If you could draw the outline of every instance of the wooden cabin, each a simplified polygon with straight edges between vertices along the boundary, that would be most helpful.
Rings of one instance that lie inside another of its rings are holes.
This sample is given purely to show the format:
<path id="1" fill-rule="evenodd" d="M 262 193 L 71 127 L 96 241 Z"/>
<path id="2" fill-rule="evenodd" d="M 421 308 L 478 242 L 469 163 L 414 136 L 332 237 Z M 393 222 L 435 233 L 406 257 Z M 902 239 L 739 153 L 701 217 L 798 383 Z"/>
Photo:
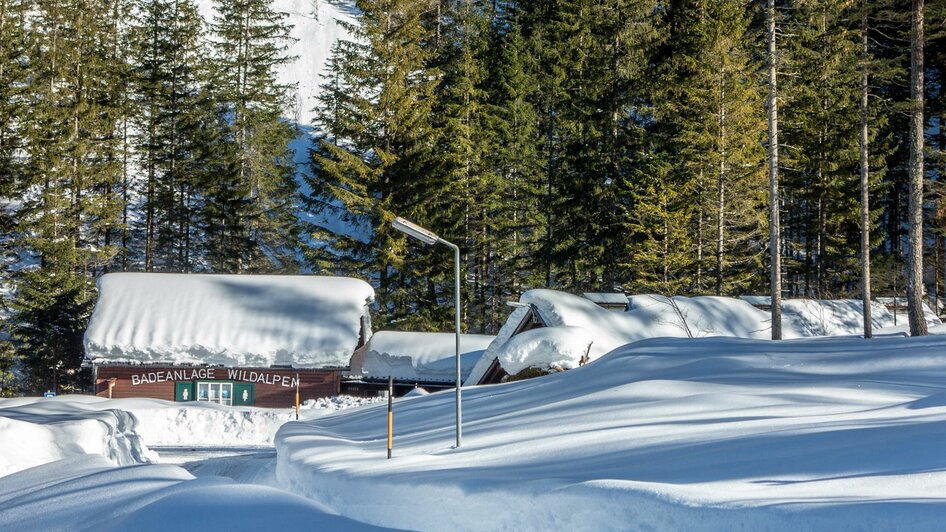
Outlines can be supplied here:
<path id="1" fill-rule="evenodd" d="M 99 297 L 84 340 L 87 363 L 93 367 L 95 395 L 114 398 L 147 397 L 175 401 L 204 401 L 227 405 L 249 405 L 265 407 L 287 407 L 294 406 L 297 388 L 302 401 L 335 395 L 340 391 L 341 376 L 354 354 L 364 349 L 371 334 L 368 306 L 373 299 L 373 288 L 363 281 L 349 278 L 309 276 L 109 273 L 99 280 Z"/>

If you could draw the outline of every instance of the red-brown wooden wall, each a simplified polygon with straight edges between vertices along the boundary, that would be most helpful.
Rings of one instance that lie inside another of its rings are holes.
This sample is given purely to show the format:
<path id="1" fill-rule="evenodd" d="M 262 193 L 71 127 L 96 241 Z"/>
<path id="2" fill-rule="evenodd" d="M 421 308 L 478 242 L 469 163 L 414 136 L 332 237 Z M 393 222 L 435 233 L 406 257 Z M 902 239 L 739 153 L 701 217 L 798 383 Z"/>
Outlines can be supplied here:
<path id="1" fill-rule="evenodd" d="M 247 380 L 253 371 L 258 375 L 266 375 L 270 383 L 255 381 L 255 407 L 293 407 L 295 402 L 295 387 L 282 385 L 286 382 L 285 377 L 291 382 L 298 374 L 300 386 L 300 401 L 338 395 L 340 387 L 340 372 L 336 370 L 315 369 L 237 368 L 213 367 L 213 377 L 194 379 L 195 380 L 222 380 L 238 382 L 252 382 Z M 95 385 L 95 394 L 102 397 L 109 397 L 109 379 L 115 379 L 111 392 L 111 398 L 147 397 L 175 401 L 175 380 L 163 380 L 159 382 L 147 382 L 146 378 L 137 384 L 133 384 L 133 376 L 162 373 L 166 377 L 168 373 L 184 371 L 188 373 L 212 368 L 197 367 L 138 365 L 103 365 L 98 367 Z M 229 379 L 230 370 L 244 371 L 243 378 Z"/>

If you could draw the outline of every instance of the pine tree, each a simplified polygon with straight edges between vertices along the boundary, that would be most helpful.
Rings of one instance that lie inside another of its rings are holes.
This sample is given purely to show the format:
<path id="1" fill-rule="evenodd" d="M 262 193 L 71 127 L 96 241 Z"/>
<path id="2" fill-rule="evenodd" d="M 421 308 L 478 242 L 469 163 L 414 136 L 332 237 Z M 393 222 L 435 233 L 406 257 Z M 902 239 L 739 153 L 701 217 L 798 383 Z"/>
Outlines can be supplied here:
<path id="1" fill-rule="evenodd" d="M 139 17 L 133 32 L 137 105 L 143 111 L 138 114 L 138 154 L 146 177 L 140 185 L 143 215 L 138 240 L 143 242 L 143 266 L 145 270 L 191 271 L 200 254 L 196 248 L 196 212 L 209 171 L 208 145 L 214 141 L 215 109 L 206 89 L 207 61 L 202 48 L 202 20 L 191 0 L 142 0 L 139 5 Z"/>
<path id="2" fill-rule="evenodd" d="M 795 203 L 792 210 L 800 214 L 803 228 L 798 240 L 791 242 L 795 256 L 802 257 L 800 266 L 804 279 L 803 293 L 827 298 L 830 286 L 853 285 L 852 274 L 858 255 L 854 247 L 859 207 L 856 189 L 859 159 L 859 119 L 858 110 L 860 74 L 857 68 L 859 57 L 855 25 L 857 11 L 851 6 L 830 1 L 810 0 L 795 2 L 791 30 L 794 37 L 787 41 L 788 68 L 796 73 L 785 86 L 786 101 L 784 127 L 785 144 L 789 146 L 783 159 L 787 168 L 785 186 Z"/>
<path id="3" fill-rule="evenodd" d="M 93 277 L 103 269 L 115 251 L 113 246 L 105 246 L 105 235 L 118 224 L 120 205 L 111 193 L 120 177 L 120 166 L 116 160 L 119 76 L 121 69 L 114 54 L 115 25 L 111 19 L 116 3 L 104 0 L 68 2 L 39 2 L 31 13 L 30 27 L 34 32 L 29 106 L 24 118 L 24 151 L 28 180 L 22 189 L 28 191 L 17 214 L 19 260 L 28 265 L 17 274 L 11 322 L 14 341 L 23 358 L 34 386 L 55 384 L 61 377 L 65 385 L 74 385 L 82 355 L 81 338 L 94 292 Z"/>
<path id="4" fill-rule="evenodd" d="M 220 216 L 208 219 L 211 240 L 209 254 L 214 267 L 222 271 L 294 271 L 299 257 L 299 229 L 295 215 L 296 199 L 295 167 L 289 145 L 296 135 L 295 127 L 281 118 L 283 111 L 289 107 L 291 86 L 277 81 L 276 69 L 292 60 L 287 51 L 291 40 L 285 14 L 275 11 L 270 0 L 217 0 L 216 7 L 218 12 L 213 25 L 216 69 L 214 73 L 217 98 L 222 106 L 222 117 L 229 122 L 227 142 L 220 146 L 220 155 L 227 160 L 223 168 L 229 172 L 219 176 L 217 187 L 208 191 L 206 202 L 217 204 L 208 208 Z"/>
<path id="5" fill-rule="evenodd" d="M 430 68 L 431 50 L 421 45 L 431 36 L 423 23 L 424 6 L 407 0 L 365 0 L 357 3 L 363 14 L 354 43 L 338 46 L 333 64 L 336 68 L 327 79 L 328 96 L 317 109 L 316 129 L 322 132 L 312 153 L 311 193 L 305 202 L 314 213 L 322 216 L 344 208 L 343 223 L 347 226 L 330 233 L 327 246 L 314 264 L 325 264 L 326 253 L 335 254 L 336 272 L 377 279 L 376 297 L 381 325 L 395 321 L 403 327 L 434 327 L 450 322 L 453 314 L 437 305 L 438 300 L 452 298 L 452 269 L 445 267 L 441 249 L 421 249 L 411 243 L 410 265 L 406 264 L 407 238 L 389 226 L 395 216 L 403 216 L 426 226 L 452 240 L 453 227 L 442 227 L 434 205 L 443 206 L 444 183 L 434 157 L 436 136 L 429 119 L 435 103 L 434 92 L 440 77 Z"/>

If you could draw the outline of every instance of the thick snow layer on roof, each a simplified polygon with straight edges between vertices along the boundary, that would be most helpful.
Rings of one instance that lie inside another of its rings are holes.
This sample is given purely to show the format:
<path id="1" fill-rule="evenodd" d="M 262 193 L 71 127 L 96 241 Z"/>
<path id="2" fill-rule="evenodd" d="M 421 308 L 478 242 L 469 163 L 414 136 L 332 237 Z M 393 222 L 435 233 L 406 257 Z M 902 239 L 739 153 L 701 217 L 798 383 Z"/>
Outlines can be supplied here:
<path id="1" fill-rule="evenodd" d="M 479 383 L 492 365 L 493 361 L 497 359 L 499 352 L 513 335 L 522 322 L 529 314 L 532 309 L 527 305 L 517 303 L 504 324 L 500 329 L 495 338 L 486 349 L 483 354 L 477 361 L 464 381 L 464 385 L 474 385 Z"/>
<path id="2" fill-rule="evenodd" d="M 581 368 L 527 381 L 466 388 L 463 394 L 463 443 L 457 450 L 454 446 L 454 396 L 440 393 L 395 402 L 394 460 L 384 460 L 386 407 L 372 407 L 283 426 L 277 436 L 277 477 L 317 501 L 330 501 L 341 514 L 373 523 L 419 530 L 611 530 L 629 528 L 652 530 L 939 530 L 946 511 L 946 456 L 941 452 L 946 410 L 946 337 L 864 339 L 843 337 L 778 342 L 730 338 L 652 339 L 623 347 Z"/>
<path id="3" fill-rule="evenodd" d="M 610 311 L 583 297 L 548 289 L 534 289 L 521 294 L 520 305 L 510 316 L 494 342 L 474 368 L 466 382 L 471 385 L 480 381 L 494 359 L 513 364 L 511 368 L 542 367 L 553 354 L 547 350 L 568 344 L 564 337 L 549 338 L 537 344 L 541 335 L 537 333 L 530 339 L 514 347 L 515 356 L 499 357 L 504 346 L 529 312 L 529 306 L 534 308 L 542 322 L 549 328 L 566 327 L 583 329 L 592 342 L 588 355 L 592 360 L 622 345 L 652 337 L 688 337 L 729 336 L 751 338 L 769 338 L 771 333 L 769 316 L 746 302 L 734 298 L 706 296 L 689 298 L 680 296 L 672 298 L 656 295 L 639 295 L 627 296 L 630 310 L 623 312 Z M 575 365 L 579 359 L 574 357 L 574 344 L 567 354 L 561 354 L 559 358 Z M 783 332 L 788 338 L 802 336 L 788 325 Z M 534 360 L 523 359 L 529 345 L 534 345 Z M 503 365 L 507 373 L 513 373 Z"/>
<path id="4" fill-rule="evenodd" d="M 525 292 L 520 298 L 521 302 L 533 305 L 548 326 L 564 326 L 581 327 L 590 331 L 593 339 L 592 356 L 596 357 L 624 344 L 652 337 L 687 337 L 724 336 L 763 338 L 770 336 L 770 322 L 767 314 L 742 301 L 733 298 L 706 296 L 689 298 L 680 296 L 672 298 L 656 295 L 643 295 L 627 296 L 631 307 L 627 312 L 610 312 L 581 297 L 553 290 L 538 289 Z"/>
<path id="5" fill-rule="evenodd" d="M 628 297 L 623 293 L 582 293 L 583 297 L 598 304 L 624 305 L 628 305 Z"/>
<path id="6" fill-rule="evenodd" d="M 391 375 L 398 380 L 412 381 L 453 382 L 455 377 L 456 334 L 452 333 L 381 331 L 372 335 L 362 369 L 362 376 L 370 378 L 386 378 Z M 460 342 L 461 360 L 461 376 L 468 375 L 494 337 L 489 335 L 461 334 Z"/>
<path id="7" fill-rule="evenodd" d="M 529 367 L 546 368 L 571 369 L 579 366 L 582 359 L 588 354 L 593 342 L 590 332 L 585 328 L 564 326 L 533 329 L 514 336 L 499 349 L 498 357 L 500 364 L 507 373 L 514 375 Z"/>
<path id="8" fill-rule="evenodd" d="M 86 357 L 97 362 L 208 364 L 235 366 L 291 365 L 295 367 L 347 366 L 358 343 L 362 319 L 368 315 L 367 303 L 373 298 L 373 288 L 362 280 L 339 277 L 260 275 L 218 275 L 115 273 L 99 278 L 99 297 L 85 336 Z"/>

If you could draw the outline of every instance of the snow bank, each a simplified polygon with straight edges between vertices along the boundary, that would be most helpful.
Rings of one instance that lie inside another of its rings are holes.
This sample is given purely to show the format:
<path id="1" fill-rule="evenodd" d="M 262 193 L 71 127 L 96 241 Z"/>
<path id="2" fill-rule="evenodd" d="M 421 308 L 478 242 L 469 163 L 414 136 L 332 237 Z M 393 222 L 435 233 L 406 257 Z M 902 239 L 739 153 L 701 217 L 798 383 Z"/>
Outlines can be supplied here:
<path id="1" fill-rule="evenodd" d="M 10 475 L 0 480 L 0 530 L 78 531 L 125 530 L 147 531 L 156 530 L 374 530 L 378 529 L 336 515 L 318 503 L 271 488 L 261 486 L 237 485 L 223 478 L 196 479 L 180 467 L 168 465 L 145 465 L 133 467 L 116 467 L 101 456 L 86 455 L 47 464 Z"/>
<path id="2" fill-rule="evenodd" d="M 20 399 L 0 400 L 0 477 L 52 461 L 89 454 L 100 455 L 115 465 L 126 465 L 152 462 L 157 460 L 157 456 L 149 450 L 136 430 L 136 419 L 127 412 L 114 408 L 99 409 L 64 398 L 24 398 Z"/>
<path id="3" fill-rule="evenodd" d="M 373 298 L 373 288 L 363 281 L 349 278 L 306 276 L 112 273 L 98 279 L 99 297 L 85 336 L 86 357 L 96 362 L 211 364 L 238 366 L 292 365 L 296 367 L 346 366 L 358 343 L 362 320 L 368 317 L 367 303 Z"/>
<path id="4" fill-rule="evenodd" d="M 440 382 L 454 382 L 455 376 L 456 334 L 450 333 L 379 331 L 373 335 L 369 343 L 361 374 L 369 378 L 386 378 L 390 375 L 398 380 L 407 381 Z M 461 375 L 467 376 L 495 337 L 487 335 L 461 334 L 460 342 L 461 360 Z M 352 373 L 358 372 L 353 366 Z"/>
<path id="5" fill-rule="evenodd" d="M 851 299 L 825 300 L 799 298 L 782 300 L 782 312 L 784 325 L 790 325 L 801 337 L 820 336 L 863 335 L 863 301 Z M 899 310 L 896 318 L 886 305 L 893 302 L 893 298 L 879 298 L 871 301 L 871 321 L 874 329 L 887 329 L 904 325 L 907 318 L 905 312 Z M 925 318 L 930 328 L 942 325 L 941 321 L 924 301 L 923 308 Z M 770 296 L 740 296 L 741 299 L 755 305 L 771 305 Z"/>
<path id="6" fill-rule="evenodd" d="M 148 398 L 110 399 L 92 396 L 63 396 L 51 399 L 33 397 L 0 400 L 0 455 L 0 474 L 11 471 L 4 463 L 21 464 L 20 469 L 70 456 L 87 453 L 102 454 L 118 465 L 158 461 L 158 457 L 146 448 L 174 446 L 187 447 L 270 446 L 280 425 L 295 419 L 295 409 L 271 409 L 248 407 L 232 407 L 200 402 L 181 403 Z M 354 408 L 381 401 L 379 397 L 363 398 L 345 395 L 306 401 L 300 408 L 301 419 L 312 419 L 344 409 Z"/>
<path id="7" fill-rule="evenodd" d="M 946 337 L 863 339 L 846 337 L 776 342 L 735 338 L 653 339 L 625 346 L 581 368 L 536 379 L 464 390 L 464 446 L 453 450 L 453 396 L 434 394 L 394 403 L 394 460 L 385 460 L 385 407 L 372 407 L 282 426 L 277 436 L 277 478 L 286 485 L 358 520 L 420 530 L 618 529 L 693 530 L 939 530 L 946 511 L 946 455 L 941 453 L 946 421 Z"/>

